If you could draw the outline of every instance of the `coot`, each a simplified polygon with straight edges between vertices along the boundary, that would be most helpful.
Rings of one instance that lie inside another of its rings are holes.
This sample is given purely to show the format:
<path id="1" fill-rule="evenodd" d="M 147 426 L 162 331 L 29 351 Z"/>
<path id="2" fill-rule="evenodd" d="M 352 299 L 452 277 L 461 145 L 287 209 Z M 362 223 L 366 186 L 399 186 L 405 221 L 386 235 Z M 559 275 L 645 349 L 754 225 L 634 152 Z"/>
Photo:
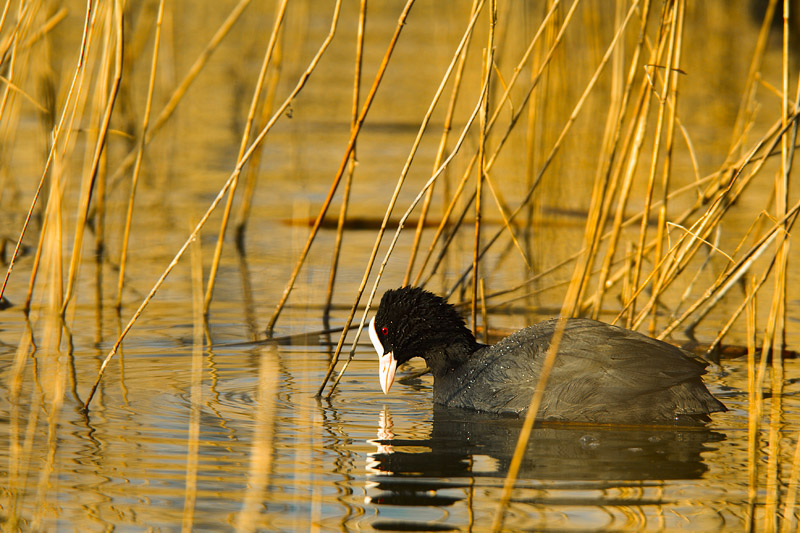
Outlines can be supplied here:
<path id="1" fill-rule="evenodd" d="M 589 319 L 571 318 L 566 321 L 557 356 L 548 379 L 537 418 L 541 420 L 625 424 L 690 424 L 707 421 L 709 413 L 728 410 L 708 392 L 702 380 L 706 365 L 679 348 L 636 332 Z M 402 287 L 385 293 L 369 326 L 369 335 L 379 356 L 380 384 L 386 394 L 392 385 L 397 365 L 419 355 L 425 360 L 434 377 L 434 403 L 442 405 L 492 413 L 523 415 L 527 410 L 558 320 L 552 319 L 521 330 L 490 346 L 478 343 L 455 308 L 441 297 L 420 288 Z"/>

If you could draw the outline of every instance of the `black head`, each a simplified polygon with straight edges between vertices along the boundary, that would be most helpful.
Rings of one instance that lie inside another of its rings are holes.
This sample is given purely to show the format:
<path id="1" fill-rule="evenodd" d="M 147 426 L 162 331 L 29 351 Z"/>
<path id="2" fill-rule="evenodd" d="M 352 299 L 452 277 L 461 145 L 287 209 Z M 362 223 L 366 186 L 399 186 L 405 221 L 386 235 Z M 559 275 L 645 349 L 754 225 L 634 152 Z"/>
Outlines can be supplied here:
<path id="1" fill-rule="evenodd" d="M 386 394 L 391 386 L 397 365 L 417 356 L 423 357 L 435 373 L 456 365 L 478 347 L 474 337 L 455 308 L 444 299 L 432 293 L 416 287 L 404 287 L 388 291 L 383 295 L 377 313 L 370 323 L 369 334 L 380 360 L 380 376 L 382 388 Z"/>

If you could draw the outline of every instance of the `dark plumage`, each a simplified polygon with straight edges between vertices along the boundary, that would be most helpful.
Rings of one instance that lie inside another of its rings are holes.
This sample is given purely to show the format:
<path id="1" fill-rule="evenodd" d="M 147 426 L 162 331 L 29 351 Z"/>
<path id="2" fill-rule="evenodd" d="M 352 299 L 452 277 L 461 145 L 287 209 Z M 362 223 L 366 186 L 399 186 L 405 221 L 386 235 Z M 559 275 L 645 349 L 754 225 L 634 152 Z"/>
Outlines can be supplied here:
<path id="1" fill-rule="evenodd" d="M 587 319 L 568 319 L 553 368 L 548 379 L 538 416 L 542 420 L 629 424 L 657 424 L 705 421 L 709 413 L 728 410 L 709 393 L 701 379 L 706 365 L 679 348 L 626 329 Z M 493 346 L 479 344 L 453 306 L 440 297 L 419 288 L 402 287 L 385 293 L 375 316 L 370 323 L 369 333 L 380 360 L 381 388 L 387 393 L 393 382 L 396 366 L 416 356 L 424 358 L 434 377 L 434 403 L 484 412 L 525 414 L 558 320 L 552 319 L 518 331 Z"/>

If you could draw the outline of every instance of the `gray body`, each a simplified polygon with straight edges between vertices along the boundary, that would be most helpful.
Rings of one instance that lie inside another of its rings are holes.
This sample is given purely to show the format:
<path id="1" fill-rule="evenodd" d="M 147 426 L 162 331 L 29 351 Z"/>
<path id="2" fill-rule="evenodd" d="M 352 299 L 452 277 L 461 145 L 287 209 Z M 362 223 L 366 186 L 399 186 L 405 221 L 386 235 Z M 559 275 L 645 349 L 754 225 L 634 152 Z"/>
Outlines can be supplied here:
<path id="1" fill-rule="evenodd" d="M 658 423 L 679 421 L 683 417 L 697 417 L 726 408 L 706 390 L 701 378 L 705 371 L 705 364 L 691 357 L 681 349 L 632 331 L 587 319 L 568 319 L 566 324 L 558 353 L 548 379 L 537 417 L 541 420 L 560 420 L 613 423 Z M 522 415 L 526 413 L 540 375 L 557 319 L 552 319 L 518 331 L 493 346 L 482 346 L 458 367 L 434 370 L 434 400 L 436 404 L 482 411 Z"/>

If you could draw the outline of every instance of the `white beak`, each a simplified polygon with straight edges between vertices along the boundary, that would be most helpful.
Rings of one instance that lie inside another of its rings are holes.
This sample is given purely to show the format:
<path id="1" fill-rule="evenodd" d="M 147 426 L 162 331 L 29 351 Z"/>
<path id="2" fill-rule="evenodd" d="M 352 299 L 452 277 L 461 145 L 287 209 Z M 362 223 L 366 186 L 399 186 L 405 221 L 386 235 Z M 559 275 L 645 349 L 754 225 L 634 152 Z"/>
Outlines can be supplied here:
<path id="1" fill-rule="evenodd" d="M 386 353 L 375 328 L 375 316 L 370 320 L 369 331 L 369 336 L 376 351 L 379 357 L 379 375 L 381 387 L 384 393 L 387 394 L 393 383 L 397 365 L 397 361 L 394 359 L 393 352 Z"/>

